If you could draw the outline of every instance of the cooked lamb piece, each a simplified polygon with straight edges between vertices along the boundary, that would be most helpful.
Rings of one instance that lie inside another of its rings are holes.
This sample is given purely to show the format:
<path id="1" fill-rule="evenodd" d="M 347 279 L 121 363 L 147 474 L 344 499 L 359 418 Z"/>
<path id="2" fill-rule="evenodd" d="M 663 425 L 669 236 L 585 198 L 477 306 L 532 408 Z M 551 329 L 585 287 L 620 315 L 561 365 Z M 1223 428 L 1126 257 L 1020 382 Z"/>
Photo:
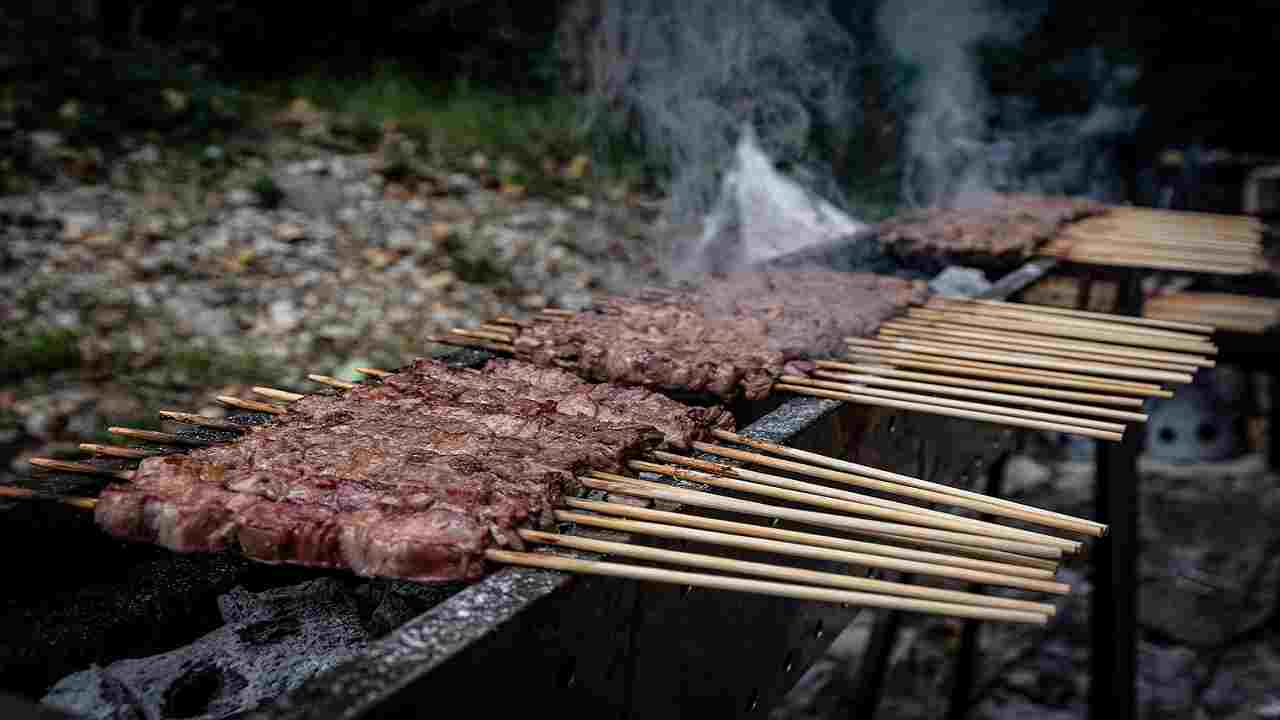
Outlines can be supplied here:
<path id="1" fill-rule="evenodd" d="M 484 571 L 484 550 L 495 544 L 520 546 L 513 529 L 528 523 L 546 524 L 560 495 L 577 490 L 575 475 L 591 469 L 620 472 L 628 459 L 665 441 L 656 424 L 669 429 L 671 444 L 687 444 L 712 427 L 731 427 L 732 417 L 720 410 L 688 408 L 643 389 L 588 384 L 560 370 L 535 369 L 503 360 L 478 372 L 451 368 L 432 360 L 421 360 L 379 384 L 364 385 L 337 396 L 313 395 L 290 405 L 286 413 L 228 443 L 144 460 L 131 481 L 105 490 L 94 512 L 98 523 L 116 537 L 155 543 L 180 552 L 213 552 L 234 548 L 256 561 L 349 569 L 363 575 L 438 581 L 475 578 Z"/>
<path id="2" fill-rule="evenodd" d="M 1017 194 L 982 195 L 951 206 L 910 211 L 881 223 L 878 228 L 879 241 L 898 257 L 907 258 L 933 257 L 947 263 L 981 262 L 986 259 L 1011 258 L 1020 262 L 1033 255 L 1040 246 L 1057 236 L 1067 224 L 1106 211 L 1106 206 L 1088 199 Z"/>
<path id="3" fill-rule="evenodd" d="M 548 318 L 520 330 L 514 342 L 516 356 L 542 366 L 570 368 L 588 379 L 672 390 L 703 392 L 726 398 L 741 394 L 750 399 L 764 398 L 789 362 L 839 353 L 847 336 L 870 336 L 882 322 L 910 304 L 925 301 L 925 284 L 874 274 L 821 271 L 737 272 L 711 276 L 698 288 L 641 291 L 625 297 L 610 298 L 591 310 L 569 317 Z"/>

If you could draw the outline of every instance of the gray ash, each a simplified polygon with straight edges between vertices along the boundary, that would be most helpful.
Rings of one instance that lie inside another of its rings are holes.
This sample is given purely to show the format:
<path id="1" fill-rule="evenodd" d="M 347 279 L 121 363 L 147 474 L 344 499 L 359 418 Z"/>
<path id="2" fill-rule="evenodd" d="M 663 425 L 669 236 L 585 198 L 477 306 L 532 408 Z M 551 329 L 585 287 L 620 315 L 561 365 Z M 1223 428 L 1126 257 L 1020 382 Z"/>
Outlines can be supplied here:
<path id="1" fill-rule="evenodd" d="M 321 578 L 286 587 L 257 592 L 239 586 L 217 599 L 224 624 L 185 646 L 153 656 L 116 661 L 104 667 L 95 665 L 61 679 L 43 699 L 44 704 L 95 719 L 129 720 L 146 718 L 216 720 L 246 712 L 301 685 L 305 680 L 361 652 L 377 637 L 427 609 L 442 598 L 441 590 L 425 591 L 405 583 L 352 581 L 336 578 Z"/>

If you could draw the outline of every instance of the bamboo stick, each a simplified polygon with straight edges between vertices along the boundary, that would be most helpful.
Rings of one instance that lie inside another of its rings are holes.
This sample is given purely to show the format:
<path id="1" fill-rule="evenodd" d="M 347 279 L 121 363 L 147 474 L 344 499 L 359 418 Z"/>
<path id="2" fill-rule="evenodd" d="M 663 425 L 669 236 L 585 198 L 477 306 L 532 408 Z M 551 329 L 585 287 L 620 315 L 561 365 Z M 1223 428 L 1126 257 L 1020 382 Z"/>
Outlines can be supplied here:
<path id="1" fill-rule="evenodd" d="M 284 409 L 270 404 L 236 398 L 231 396 L 220 395 L 215 398 L 217 402 L 235 408 L 255 412 L 261 412 L 276 415 L 282 415 L 288 412 Z"/>
<path id="2" fill-rule="evenodd" d="M 597 561 L 582 560 L 547 554 L 539 554 L 490 549 L 485 551 L 486 558 L 494 562 L 568 572 L 725 590 L 824 602 L 858 604 L 867 606 L 954 616 L 1042 625 L 1048 624 L 1044 614 L 956 605 L 832 589 L 722 576 L 693 573 Z"/>
<path id="3" fill-rule="evenodd" d="M 858 386 L 881 386 L 921 391 L 942 395 L 949 395 L 1033 407 L 1052 409 L 1142 423 L 1148 421 L 1148 415 L 1132 412 L 1075 403 L 1062 402 L 1023 395 L 999 393 L 946 385 L 907 381 L 873 375 L 854 375 L 817 370 L 814 375 L 841 381 L 818 384 L 817 380 L 809 382 L 818 387 L 855 391 Z"/>
<path id="4" fill-rule="evenodd" d="M 729 498 L 712 493 L 693 490 L 596 471 L 591 472 L 592 477 L 586 478 L 579 476 L 578 480 L 588 487 L 625 495 L 670 501 L 692 506 L 709 508 L 775 519 L 784 519 L 821 527 L 833 528 L 863 536 L 874 538 L 876 542 L 905 544 L 947 554 L 962 555 L 1010 564 L 1019 564 L 1038 569 L 1056 570 L 1062 555 L 1057 548 L 1043 548 L 1049 552 L 1033 554 L 898 535 L 871 529 L 860 529 L 823 523 L 826 514 L 775 506 L 769 504 Z"/>
<path id="5" fill-rule="evenodd" d="M 360 368 L 355 368 L 355 371 L 363 375 L 370 376 L 381 379 L 391 376 L 394 373 L 380 369 L 365 367 Z"/>
<path id="6" fill-rule="evenodd" d="M 29 460 L 30 465 L 46 470 L 67 473 L 104 476 L 127 481 L 132 479 L 132 471 L 112 469 L 85 463 L 60 461 L 54 459 L 37 457 Z"/>
<path id="7" fill-rule="evenodd" d="M 194 446 L 205 446 L 213 444 L 209 441 L 192 438 L 169 433 L 121 427 L 110 427 L 106 430 L 111 434 L 158 444 L 170 444 Z"/>
<path id="8" fill-rule="evenodd" d="M 604 502 L 565 497 L 562 502 L 568 507 L 668 526 L 675 525 L 719 532 L 733 537 L 744 536 L 784 542 L 789 545 L 813 546 L 819 549 L 840 550 L 912 561 L 982 571 L 999 575 L 1008 575 L 1041 580 L 1051 580 L 1056 576 L 1054 570 L 988 560 L 976 559 L 943 553 L 915 550 L 879 543 L 866 542 L 843 537 L 804 532 L 705 517 L 691 514 L 643 508 L 616 502 Z M 807 557 L 845 562 L 853 562 L 846 556 L 815 555 Z M 749 549 L 748 545 L 737 545 Z"/>
<path id="9" fill-rule="evenodd" d="M 642 560 L 781 580 L 814 586 L 839 588 L 888 596 L 909 597 L 981 607 L 1001 608 L 1053 615 L 1055 611 L 1054 605 L 981 594 L 946 590 L 924 586 L 854 577 L 849 575 L 776 565 L 652 547 L 534 530 L 518 530 L 520 537 L 525 541 Z M 556 516 L 589 517 L 576 513 L 560 513 Z M 627 521 L 610 521 L 630 525 Z"/>
<path id="10" fill-rule="evenodd" d="M 1193 379 L 1190 374 L 1110 364 L 1082 362 L 1029 353 L 970 350 L 950 345 L 929 342 L 897 340 L 892 341 L 855 338 L 847 338 L 846 343 L 852 346 L 903 350 L 909 352 L 972 360 L 995 362 L 1056 371 L 1062 371 L 1146 381 L 1152 380 L 1179 383 L 1190 383 Z"/>
<path id="11" fill-rule="evenodd" d="M 1053 545 L 979 536 L 968 533 L 940 530 L 827 513 L 781 507 L 761 503 L 773 513 L 772 517 L 814 522 L 841 529 L 882 533 L 893 536 L 938 541 L 960 546 L 996 549 L 1040 558 L 1060 559 L 1064 548 Z M 758 485 L 753 483 L 745 483 L 696 471 L 641 461 L 628 461 L 628 467 L 634 470 L 653 473 L 727 489 L 737 489 L 734 485 Z M 757 486 L 756 494 L 778 499 L 819 505 L 814 496 L 765 486 Z M 701 493 L 721 503 L 755 502 L 734 500 L 710 493 Z M 679 494 L 696 493 L 701 491 L 678 490 Z M 709 502 L 708 498 L 698 497 L 698 502 Z"/>
<path id="12" fill-rule="evenodd" d="M 56 496 L 46 495 L 24 488 L 8 486 L 0 486 L 0 497 L 22 500 L 42 500 L 60 503 L 81 509 L 92 510 L 96 507 L 97 499 L 92 498 L 65 496 Z"/>
<path id="13" fill-rule="evenodd" d="M 929 355 L 890 350 L 880 350 L 872 348 L 857 348 L 850 351 L 854 358 L 873 358 L 880 362 L 898 366 L 939 371 L 957 375 L 967 375 L 1048 385 L 1106 391 L 1118 394 L 1168 398 L 1173 396 L 1172 392 L 1155 386 L 1124 383 L 1087 376 L 1064 373 L 1055 373 L 992 363 L 943 358 Z"/>
<path id="14" fill-rule="evenodd" d="M 1188 341 L 1144 335 L 1120 334 L 1063 324 L 1008 319 L 1000 322 L 1000 331 L 1026 333 L 1044 336 L 1064 337 L 1099 342 L 1108 342 L 1120 345 L 1129 345 L 1209 355 L 1217 354 L 1217 347 L 1203 339 Z M 926 308 L 912 308 L 907 311 L 907 317 L 972 326 L 989 330 L 993 324 L 991 318 L 975 314 L 949 310 L 945 312 Z"/>
<path id="15" fill-rule="evenodd" d="M 117 446 L 83 443 L 78 446 L 81 451 L 97 455 L 129 459 L 141 459 L 166 454 L 160 451 L 151 451 Z"/>
<path id="16" fill-rule="evenodd" d="M 650 454 L 659 460 L 693 468 L 714 475 L 725 475 L 742 479 L 748 485 L 757 483 L 838 500 L 838 503 L 810 502 L 816 506 L 903 523 L 976 534 L 985 534 L 1023 541 L 1057 546 L 1068 552 L 1079 551 L 1080 543 L 1037 532 L 1033 532 L 888 500 L 738 467 L 718 464 L 662 451 L 655 451 Z M 715 447 L 702 443 L 698 449 L 708 453 Z M 853 509 L 844 503 L 873 507 Z M 940 495 L 944 503 L 958 498 Z M 725 486 L 729 489 L 742 491 L 743 487 Z M 817 473 L 808 473 L 816 478 Z"/>
<path id="17" fill-rule="evenodd" d="M 1090 382 L 1090 388 L 1122 393 L 1140 394 L 1149 396 L 1162 389 L 1159 385 L 1115 378 L 1096 376 L 1015 365 L 1006 362 L 973 360 L 940 356 L 925 352 L 878 348 L 851 344 L 848 349 L 853 354 L 890 358 L 884 361 L 895 365 L 898 359 L 918 359 L 924 361 L 938 363 L 957 368 L 965 367 L 997 370 L 1015 374 L 1028 381 L 1075 380 Z"/>
<path id="18" fill-rule="evenodd" d="M 287 402 L 295 402 L 303 399 L 307 395 L 278 389 L 266 387 L 254 387 L 250 390 L 255 394 L 272 399 Z"/>
<path id="19" fill-rule="evenodd" d="M 896 319 L 881 324 L 881 331 L 892 329 L 904 331 L 928 331 L 939 335 L 1040 348 L 1077 350 L 1099 355 L 1159 361 L 1182 366 L 1215 367 L 1216 362 L 1203 356 L 1187 353 L 1178 353 L 1140 348 L 1022 333 L 1012 333 L 997 329 L 979 330 L 969 326 L 930 321 L 907 319 Z"/>
<path id="20" fill-rule="evenodd" d="M 1102 361 L 1106 363 L 1138 369 L 1150 369 L 1189 374 L 1193 374 L 1199 369 L 1199 365 L 1187 365 L 1135 357 L 1109 355 L 1101 357 L 1095 352 L 1076 350 L 1047 343 L 1024 342 L 1016 343 L 1008 339 L 988 337 L 983 339 L 961 336 L 954 333 L 932 328 L 921 328 L 884 325 L 878 329 L 877 339 L 889 342 L 902 341 L 936 344 L 979 352 L 993 347 L 1001 347 L 1008 351 L 1033 354 L 1038 357 L 1059 358 L 1075 361 Z"/>
<path id="21" fill-rule="evenodd" d="M 1097 319 L 1068 316 L 1047 317 L 1042 313 L 1011 306 L 976 305 L 944 298 L 932 298 L 924 307 L 944 312 L 950 312 L 989 317 L 1011 318 L 1019 322 L 1040 323 L 1079 328 L 1114 335 L 1118 337 L 1135 336 L 1142 338 L 1151 337 L 1190 343 L 1209 344 L 1209 340 L 1201 334 L 1174 330 L 1119 323 Z"/>
<path id="22" fill-rule="evenodd" d="M 344 381 L 328 376 L 317 374 L 308 374 L 308 379 L 314 382 L 343 390 L 350 390 L 359 386 L 355 383 Z"/>
<path id="23" fill-rule="evenodd" d="M 428 340 L 436 343 L 477 349 L 481 349 L 504 353 L 514 353 L 514 346 L 509 343 L 500 343 L 458 336 L 427 336 Z"/>
<path id="24" fill-rule="evenodd" d="M 857 394 L 826 390 L 801 385 L 779 384 L 773 389 L 807 395 L 895 409 L 918 411 L 933 414 L 979 421 L 1009 426 L 1061 432 L 1117 442 L 1122 439 L 1122 433 L 1115 433 L 1090 428 L 1024 418 L 1005 414 L 964 409 L 933 403 L 906 401 L 861 393 Z"/>
<path id="25" fill-rule="evenodd" d="M 479 330 L 478 329 L 472 330 L 460 328 L 454 328 L 449 331 L 456 335 L 484 340 L 490 340 L 502 343 L 511 343 L 512 337 L 508 334 L 499 333 Z"/>
<path id="26" fill-rule="evenodd" d="M 820 466 L 918 488 L 975 500 L 986 504 L 999 505 L 1021 511 L 1080 525 L 1087 535 L 1104 535 L 1108 526 L 1104 524 L 995 497 L 959 488 L 840 459 L 814 452 L 790 447 L 723 430 L 712 430 L 713 437 L 767 453 L 793 459 L 807 464 Z M 743 455 L 738 458 L 747 461 L 754 461 L 754 458 Z"/>
<path id="27" fill-rule="evenodd" d="M 1088 311 L 1051 306 L 982 299 L 975 299 L 968 301 L 974 304 L 996 307 L 1015 305 L 1040 313 L 1092 319 L 1106 320 L 1111 322 L 1176 330 L 1193 333 L 1212 334 L 1215 330 L 1210 326 L 1200 324 L 1164 321 L 1093 311 Z"/>
<path id="28" fill-rule="evenodd" d="M 802 462 L 797 462 L 697 441 L 693 449 L 715 455 L 840 483 L 912 498 L 922 501 L 964 508 L 994 515 L 1093 536 L 1104 535 L 1104 526 L 1081 519 L 1055 515 L 1026 506 L 991 502 L 987 496 L 959 494 L 921 487 L 924 481 L 908 484 L 875 478 Z"/>
<path id="29" fill-rule="evenodd" d="M 909 371 L 886 366 L 870 364 L 854 364 L 835 361 L 816 361 L 818 368 L 832 368 L 832 370 L 815 370 L 815 375 L 835 378 L 877 376 L 918 380 L 930 383 L 995 390 L 1024 395 L 1064 399 L 1126 407 L 1142 408 L 1145 402 L 1139 398 L 1047 388 L 1031 385 L 985 381 L 971 378 Z"/>

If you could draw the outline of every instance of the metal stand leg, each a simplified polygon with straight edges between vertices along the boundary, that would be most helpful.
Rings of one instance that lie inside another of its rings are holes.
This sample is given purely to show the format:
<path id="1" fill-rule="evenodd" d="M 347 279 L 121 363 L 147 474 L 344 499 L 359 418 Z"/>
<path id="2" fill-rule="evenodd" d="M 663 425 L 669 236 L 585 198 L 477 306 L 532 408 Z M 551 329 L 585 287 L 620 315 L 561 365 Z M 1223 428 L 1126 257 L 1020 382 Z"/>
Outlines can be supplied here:
<path id="1" fill-rule="evenodd" d="M 869 646 L 865 652 L 858 683 L 847 703 L 849 717 L 870 720 L 874 718 L 883 693 L 883 688 L 890 658 L 898 639 L 902 618 L 900 612 L 890 610 L 885 612 L 885 616 L 876 624 Z M 910 576 L 904 576 L 902 582 L 910 582 Z"/>
<path id="2" fill-rule="evenodd" d="M 954 664 L 953 677 L 946 720 L 963 720 L 968 714 L 974 682 L 978 656 L 978 639 L 980 623 L 972 620 L 965 620 L 963 626 L 959 651 Z M 990 465 L 987 472 L 985 494 L 998 498 L 1002 495 L 1003 478 L 1010 455 L 1006 454 Z M 985 520 L 992 520 L 991 516 L 981 516 Z M 972 591 L 977 589 L 972 586 L 966 589 Z"/>
<path id="3" fill-rule="evenodd" d="M 1120 443 L 1097 441 L 1095 498 L 1099 520 L 1109 525 L 1108 535 L 1096 544 L 1091 612 L 1092 653 L 1091 667 L 1090 717 L 1099 720 L 1104 718 L 1120 720 L 1136 717 L 1137 595 L 1138 514 L 1137 465 L 1140 437 L 1136 429 L 1130 428 Z M 1130 270 L 1121 278 L 1116 313 L 1129 315 L 1140 315 L 1142 299 L 1139 276 Z"/>

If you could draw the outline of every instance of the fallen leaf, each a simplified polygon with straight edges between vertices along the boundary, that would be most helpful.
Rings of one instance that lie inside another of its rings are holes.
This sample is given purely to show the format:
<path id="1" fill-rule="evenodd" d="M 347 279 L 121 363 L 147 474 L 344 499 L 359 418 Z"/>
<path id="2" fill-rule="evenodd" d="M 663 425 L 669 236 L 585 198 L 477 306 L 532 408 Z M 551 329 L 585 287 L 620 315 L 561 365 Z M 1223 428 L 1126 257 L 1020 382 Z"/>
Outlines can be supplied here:
<path id="1" fill-rule="evenodd" d="M 580 180 L 585 176 L 590 164 L 590 160 L 586 155 L 580 154 L 575 156 L 565 169 L 565 177 L 572 180 Z"/>

